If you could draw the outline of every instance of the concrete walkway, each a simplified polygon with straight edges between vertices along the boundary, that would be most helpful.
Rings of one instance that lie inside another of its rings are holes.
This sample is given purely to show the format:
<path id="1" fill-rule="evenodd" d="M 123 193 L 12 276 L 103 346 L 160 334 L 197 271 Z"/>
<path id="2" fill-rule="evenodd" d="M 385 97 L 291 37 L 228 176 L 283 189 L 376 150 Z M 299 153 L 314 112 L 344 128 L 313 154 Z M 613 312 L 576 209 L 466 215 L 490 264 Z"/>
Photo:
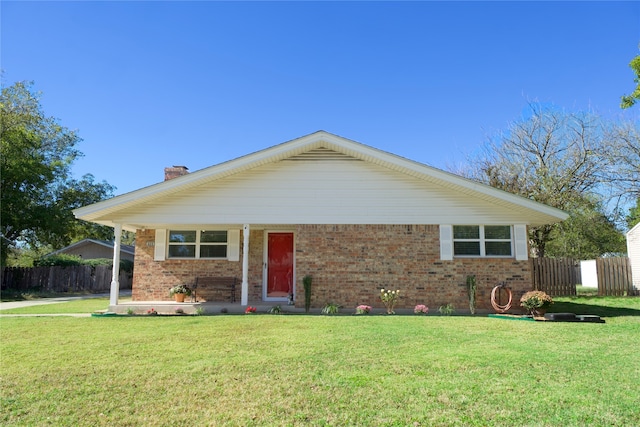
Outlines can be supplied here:
<path id="1" fill-rule="evenodd" d="M 100 294 L 90 294 L 79 296 L 75 296 L 52 298 L 47 298 L 9 302 L 0 302 L 0 311 L 9 309 L 27 307 L 39 305 L 44 305 L 68 302 L 76 300 L 96 298 L 107 298 L 111 295 L 108 293 L 102 293 Z M 132 291 L 121 291 L 119 295 L 122 297 L 130 296 Z"/>

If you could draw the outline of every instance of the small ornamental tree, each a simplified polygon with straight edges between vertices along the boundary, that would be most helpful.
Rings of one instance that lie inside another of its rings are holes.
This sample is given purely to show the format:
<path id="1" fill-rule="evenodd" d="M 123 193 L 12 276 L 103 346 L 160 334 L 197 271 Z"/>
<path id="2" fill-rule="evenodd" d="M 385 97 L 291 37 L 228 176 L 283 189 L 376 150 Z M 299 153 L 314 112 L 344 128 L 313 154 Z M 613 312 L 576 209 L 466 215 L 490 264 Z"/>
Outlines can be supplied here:
<path id="1" fill-rule="evenodd" d="M 395 314 L 394 307 L 398 300 L 399 296 L 399 290 L 394 291 L 390 290 L 381 289 L 380 297 L 382 301 L 386 308 L 387 314 Z"/>

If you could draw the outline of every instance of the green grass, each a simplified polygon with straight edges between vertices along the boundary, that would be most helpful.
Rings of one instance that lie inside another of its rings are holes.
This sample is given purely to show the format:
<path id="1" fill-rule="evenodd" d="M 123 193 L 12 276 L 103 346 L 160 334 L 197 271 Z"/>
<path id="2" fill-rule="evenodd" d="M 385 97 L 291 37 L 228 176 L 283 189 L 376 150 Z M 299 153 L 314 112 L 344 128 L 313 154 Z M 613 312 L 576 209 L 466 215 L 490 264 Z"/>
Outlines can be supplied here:
<path id="1" fill-rule="evenodd" d="M 640 316 L 640 297 L 600 297 L 596 295 L 590 296 L 560 297 L 554 297 L 554 304 L 549 308 L 548 312 L 566 312 L 578 314 L 591 314 L 603 317 Z"/>
<path id="2" fill-rule="evenodd" d="M 576 285 L 576 291 L 578 295 L 587 296 L 597 296 L 598 292 L 597 288 L 590 287 L 586 287 L 581 285 Z"/>
<path id="3" fill-rule="evenodd" d="M 640 424 L 637 388 L 640 381 L 640 318 L 636 299 L 622 298 L 599 303 L 619 305 L 606 324 L 589 324 L 509 321 L 478 316 L 272 316 L 268 315 L 177 317 L 154 316 L 93 318 L 3 318 L 0 334 L 2 364 L 0 425 L 46 426 L 50 425 L 187 426 L 199 425 L 354 426 L 515 426 L 636 426 Z"/>

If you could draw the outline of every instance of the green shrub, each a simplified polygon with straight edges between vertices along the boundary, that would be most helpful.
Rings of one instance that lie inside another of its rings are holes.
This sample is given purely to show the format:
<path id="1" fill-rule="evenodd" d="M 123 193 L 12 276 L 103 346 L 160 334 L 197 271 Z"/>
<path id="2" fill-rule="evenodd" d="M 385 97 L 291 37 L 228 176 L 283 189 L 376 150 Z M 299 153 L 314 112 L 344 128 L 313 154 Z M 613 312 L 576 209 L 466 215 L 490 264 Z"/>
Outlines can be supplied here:
<path id="1" fill-rule="evenodd" d="M 34 260 L 34 267 L 61 266 L 65 267 L 69 266 L 73 266 L 82 265 L 84 260 L 80 257 L 75 255 L 63 254 L 57 254 L 39 258 Z"/>
<path id="2" fill-rule="evenodd" d="M 326 303 L 324 307 L 322 308 L 321 313 L 325 315 L 332 315 L 337 314 L 339 313 L 340 305 L 333 303 Z"/>
<path id="3" fill-rule="evenodd" d="M 130 260 L 120 260 L 120 270 L 128 273 L 132 273 L 134 268 L 134 262 Z M 112 263 L 108 264 L 112 266 Z"/>
<path id="4" fill-rule="evenodd" d="M 70 266 L 87 265 L 94 268 L 97 266 L 113 266 L 113 259 L 108 258 L 84 259 L 75 255 L 61 254 L 47 256 L 34 260 L 34 267 L 59 266 L 66 267 Z M 133 261 L 127 260 L 120 260 L 120 270 L 132 274 L 134 265 Z"/>
<path id="5" fill-rule="evenodd" d="M 476 292 L 477 288 L 475 275 L 468 275 L 466 281 L 467 286 L 469 301 L 469 306 L 471 314 L 474 315 L 476 311 Z"/>
<path id="6" fill-rule="evenodd" d="M 306 275 L 303 279 L 303 284 L 305 292 L 305 312 L 309 313 L 311 302 L 311 292 L 312 280 L 312 276 L 308 275 Z"/>
<path id="7" fill-rule="evenodd" d="M 455 308 L 453 304 L 449 303 L 448 304 L 441 306 L 438 309 L 439 313 L 443 315 L 448 316 L 454 313 L 455 312 Z"/>
<path id="8" fill-rule="evenodd" d="M 276 306 L 271 307 L 268 312 L 270 314 L 278 315 L 282 313 L 282 310 L 280 305 L 276 305 Z"/>

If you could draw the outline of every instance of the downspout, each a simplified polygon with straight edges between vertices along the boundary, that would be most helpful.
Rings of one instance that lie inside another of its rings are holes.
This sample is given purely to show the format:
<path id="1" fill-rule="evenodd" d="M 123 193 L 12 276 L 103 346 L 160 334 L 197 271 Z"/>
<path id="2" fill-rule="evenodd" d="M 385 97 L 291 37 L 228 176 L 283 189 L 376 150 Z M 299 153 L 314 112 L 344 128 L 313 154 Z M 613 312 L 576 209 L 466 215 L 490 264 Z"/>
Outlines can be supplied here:
<path id="1" fill-rule="evenodd" d="M 116 224 L 114 228 L 114 251 L 113 255 L 112 278 L 110 292 L 110 305 L 115 307 L 118 303 L 119 291 L 119 282 L 120 260 L 121 246 L 122 228 L 122 224 Z"/>
<path id="2" fill-rule="evenodd" d="M 244 224 L 243 229 L 243 251 L 242 274 L 241 297 L 241 306 L 248 306 L 248 282 L 249 260 L 249 240 L 250 228 L 249 224 Z"/>

